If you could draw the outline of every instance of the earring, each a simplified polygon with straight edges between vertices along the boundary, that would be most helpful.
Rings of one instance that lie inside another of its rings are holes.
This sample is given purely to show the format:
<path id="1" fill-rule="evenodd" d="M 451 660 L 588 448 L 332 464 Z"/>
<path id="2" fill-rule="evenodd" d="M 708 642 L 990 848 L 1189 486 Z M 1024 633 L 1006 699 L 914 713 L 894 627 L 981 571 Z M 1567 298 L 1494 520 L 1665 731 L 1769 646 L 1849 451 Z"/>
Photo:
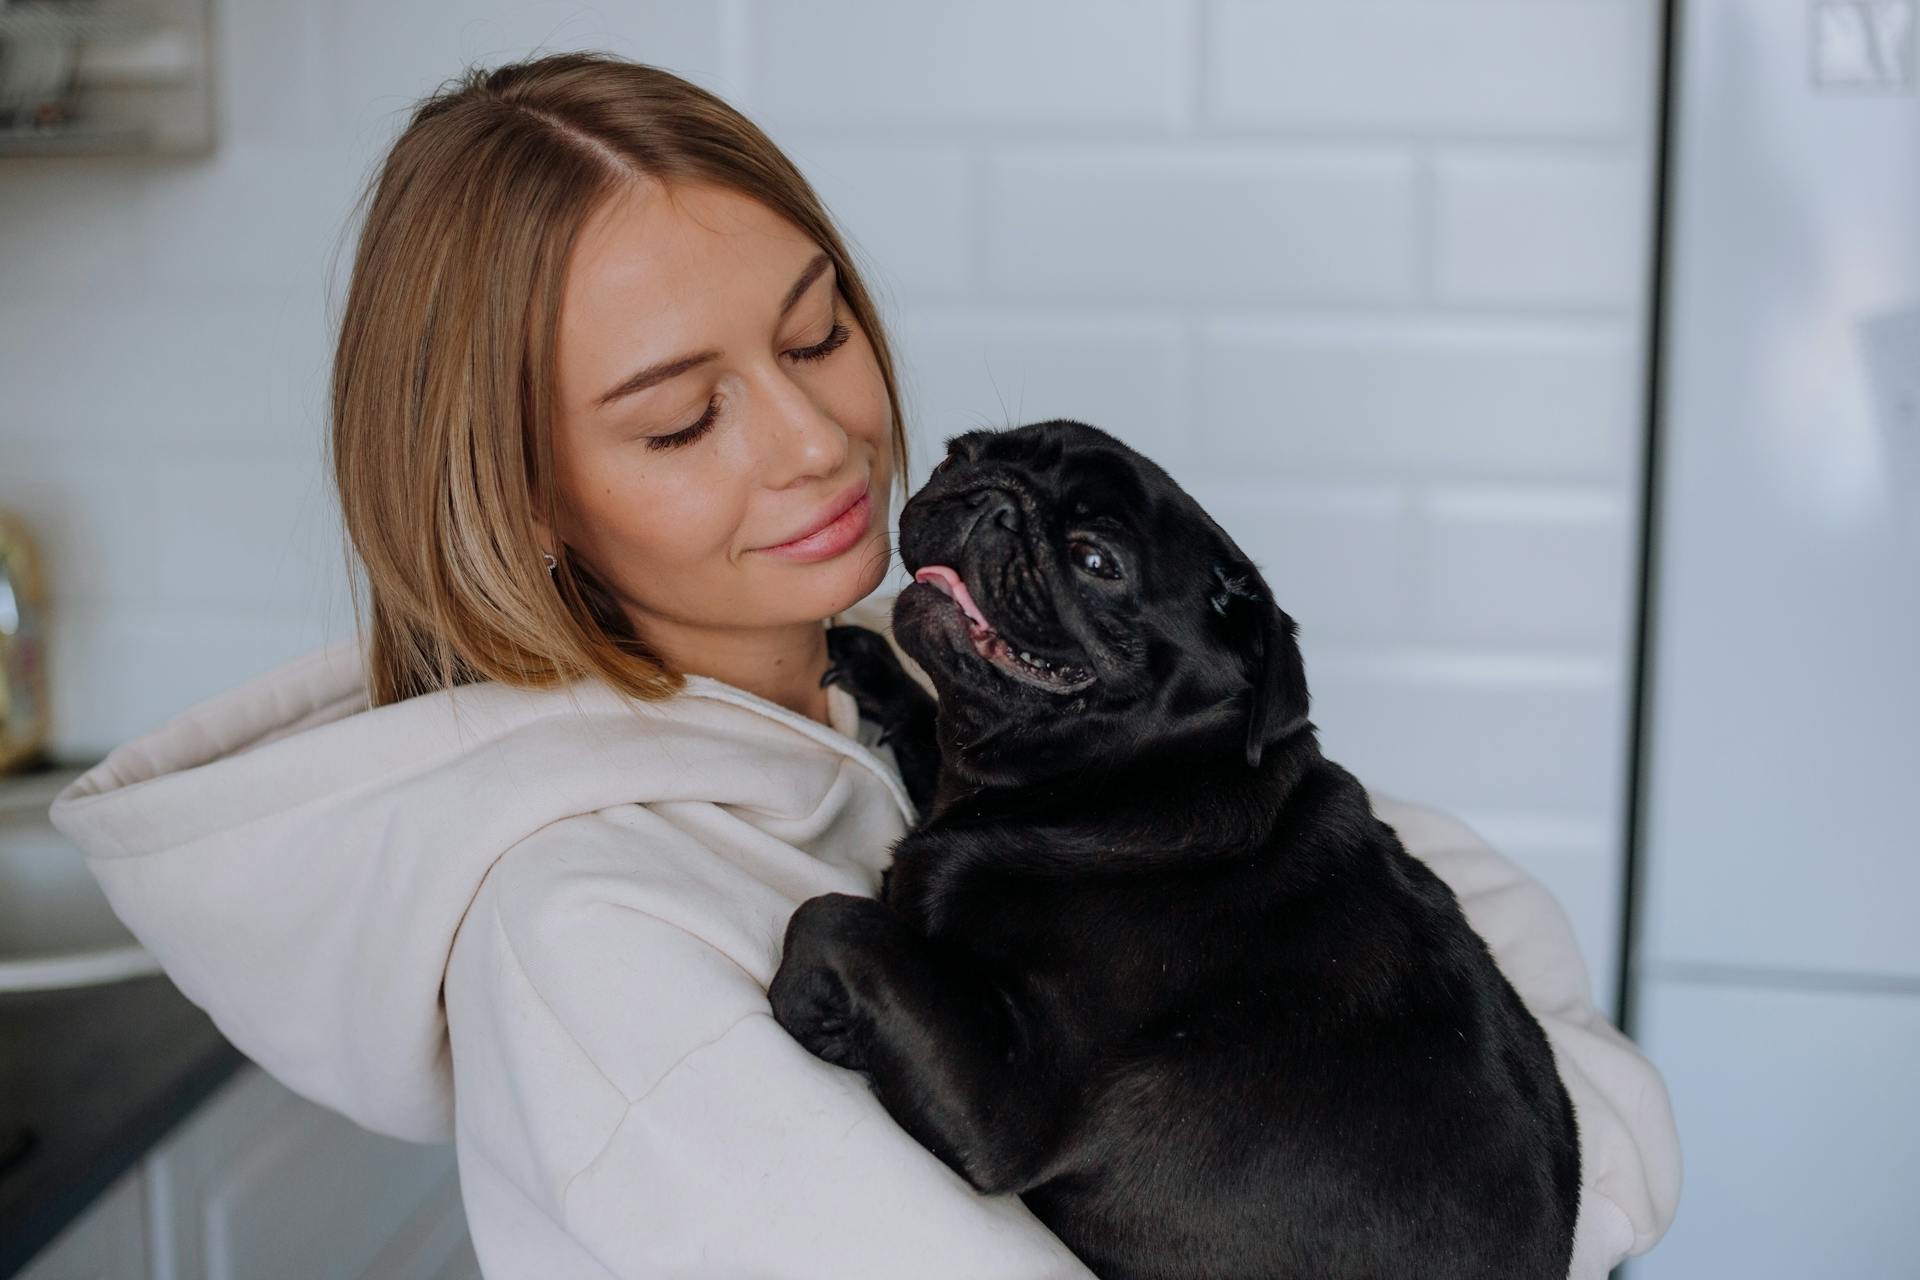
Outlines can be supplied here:
<path id="1" fill-rule="evenodd" d="M 550 576 L 555 575 L 557 568 L 557 561 L 555 556 L 549 552 L 543 552 L 544 562 L 545 567 Z"/>

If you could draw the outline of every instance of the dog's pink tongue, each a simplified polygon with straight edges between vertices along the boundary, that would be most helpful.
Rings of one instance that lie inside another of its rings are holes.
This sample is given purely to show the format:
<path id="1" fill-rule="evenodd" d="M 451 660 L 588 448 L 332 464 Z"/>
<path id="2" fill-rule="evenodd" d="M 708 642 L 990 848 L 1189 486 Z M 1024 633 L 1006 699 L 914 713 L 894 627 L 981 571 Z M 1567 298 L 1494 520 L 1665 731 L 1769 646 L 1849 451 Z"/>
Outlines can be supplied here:
<path id="1" fill-rule="evenodd" d="M 929 565 L 921 568 L 915 575 L 915 582 L 928 583 L 953 598 L 972 623 L 983 629 L 991 629 L 975 603 L 960 576 L 954 569 L 943 565 Z"/>

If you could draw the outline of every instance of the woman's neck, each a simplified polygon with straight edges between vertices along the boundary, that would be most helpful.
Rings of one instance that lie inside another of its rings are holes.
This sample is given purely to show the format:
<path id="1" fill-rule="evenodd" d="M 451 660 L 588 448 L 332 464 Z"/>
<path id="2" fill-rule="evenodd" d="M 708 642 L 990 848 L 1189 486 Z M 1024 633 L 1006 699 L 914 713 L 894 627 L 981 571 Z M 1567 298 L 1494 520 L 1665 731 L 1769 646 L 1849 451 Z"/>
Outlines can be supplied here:
<path id="1" fill-rule="evenodd" d="M 826 628 L 819 622 L 769 628 L 743 629 L 688 628 L 651 619 L 644 633 L 649 643 L 674 671 L 715 679 L 747 691 L 824 724 L 828 722 L 827 694 L 820 682 L 827 665 Z"/>

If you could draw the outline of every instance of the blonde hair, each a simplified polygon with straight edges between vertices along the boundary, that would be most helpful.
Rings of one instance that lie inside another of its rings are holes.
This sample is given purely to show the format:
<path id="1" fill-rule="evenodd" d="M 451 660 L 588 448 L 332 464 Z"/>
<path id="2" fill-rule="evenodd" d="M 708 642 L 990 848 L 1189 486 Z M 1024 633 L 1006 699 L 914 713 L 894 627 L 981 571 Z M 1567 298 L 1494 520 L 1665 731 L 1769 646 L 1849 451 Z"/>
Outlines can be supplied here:
<path id="1" fill-rule="evenodd" d="M 482 680 L 546 688 L 591 675 L 641 700 L 666 697 L 682 683 L 632 630 L 611 594 L 588 567 L 555 548 L 561 564 L 549 576 L 533 516 L 559 528 L 552 456 L 554 342 L 566 263 L 582 222 L 615 187 L 640 179 L 705 181 L 756 199 L 810 235 L 833 262 L 846 304 L 868 336 L 887 388 L 897 477 L 907 475 L 904 425 L 890 347 L 863 280 L 823 205 L 797 168 L 755 125 L 716 96 L 664 70 L 600 54 L 568 53 L 464 74 L 420 103 L 355 207 L 367 206 L 342 317 L 332 374 L 330 455 L 350 555 L 365 575 L 354 579 L 354 614 L 366 636 L 370 699 L 374 706 Z"/>

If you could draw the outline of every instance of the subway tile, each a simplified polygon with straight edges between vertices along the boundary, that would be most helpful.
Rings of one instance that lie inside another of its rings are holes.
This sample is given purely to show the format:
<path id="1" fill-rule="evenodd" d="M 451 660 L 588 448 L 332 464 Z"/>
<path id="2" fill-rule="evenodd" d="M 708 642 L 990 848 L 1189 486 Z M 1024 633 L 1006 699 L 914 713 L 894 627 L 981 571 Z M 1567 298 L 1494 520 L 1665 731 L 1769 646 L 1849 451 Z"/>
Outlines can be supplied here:
<path id="1" fill-rule="evenodd" d="M 329 80 L 324 54 L 328 20 L 334 7 L 279 0 L 255 0 L 224 7 L 212 27 L 219 61 L 215 87 L 218 102 L 217 145 L 308 144 L 336 132 L 342 105 L 337 96 L 339 86 Z"/>
<path id="2" fill-rule="evenodd" d="M 1575 137 L 1618 136 L 1633 127 L 1650 99 L 1648 39 L 1653 6 L 1645 0 L 1447 0 L 1341 0 L 1337 3 L 1274 3 L 1267 0 L 1214 0 L 1208 11 L 1208 119 L 1219 124 L 1391 132 L 1404 134 L 1471 133 Z"/>
<path id="3" fill-rule="evenodd" d="M 1368 786 L 1454 811 L 1478 809 L 1538 810 L 1597 820 L 1618 806 L 1623 724 L 1622 688 L 1612 663 L 1603 660 L 1547 658 L 1527 655 L 1372 652 L 1303 637 L 1315 721 L 1328 756 L 1354 771 Z"/>
<path id="4" fill-rule="evenodd" d="M 1626 308 L 1642 297 L 1646 283 L 1651 159 L 1643 150 L 1601 155 L 1463 150 L 1446 152 L 1434 160 L 1434 287 L 1439 298 L 1448 303 Z"/>
<path id="5" fill-rule="evenodd" d="M 1405 497 L 1393 487 L 1359 485 L 1306 487 L 1260 479 L 1219 479 L 1200 472 L 1189 478 L 1176 461 L 1169 465 L 1177 480 L 1204 507 L 1258 567 L 1278 603 L 1297 621 L 1305 638 L 1361 636 L 1384 642 L 1399 638 L 1407 630 L 1411 582 L 1408 508 Z"/>
<path id="6" fill-rule="evenodd" d="M 300 288 L 263 288 L 217 297 L 177 296 L 155 291 L 129 290 L 126 300 L 45 299 L 20 305 L 0 301 L 0 384 L 8 392 L 0 409 L 0 441 L 140 448 L 181 442 L 303 446 L 321 440 L 332 342 L 322 299 Z"/>
<path id="7" fill-rule="evenodd" d="M 777 140 L 817 192 L 852 249 L 871 290 L 888 297 L 917 299 L 954 297 L 968 292 L 976 278 L 970 165 L 963 149 L 924 146 L 850 145 L 809 138 Z"/>
<path id="8" fill-rule="evenodd" d="M 32 444 L 8 446 L 0 473 L 0 506 L 20 515 L 44 549 L 59 604 L 91 609 L 120 608 L 133 612 L 198 605 L 231 610 L 271 611 L 345 593 L 345 570 L 335 495 L 316 448 L 311 455 L 228 456 L 216 451 L 123 447 L 108 455 L 83 447 Z"/>
<path id="9" fill-rule="evenodd" d="M 146 259 L 139 235 L 138 209 L 145 182 L 142 168 L 111 159 L 50 158 L 0 160 L 0 308 L 26 307 L 45 297 L 109 297 L 141 286 Z M 84 341 L 84 334 L 61 334 L 68 343 Z M 0 387 L 10 383 L 0 376 Z"/>
<path id="10" fill-rule="evenodd" d="M 153 592 L 171 605 L 208 604 L 229 609 L 263 611 L 293 606 L 345 592 L 345 565 L 333 480 L 318 452 L 236 458 L 202 454 L 158 461 L 150 473 L 172 514 L 152 532 L 159 550 Z"/>
<path id="11" fill-rule="evenodd" d="M 1498 643 L 1533 641 L 1572 644 L 1609 652 L 1625 644 L 1634 608 L 1628 589 L 1637 541 L 1625 494 L 1611 489 L 1526 488 L 1448 488 L 1427 494 L 1419 507 L 1425 560 L 1421 572 L 1423 615 L 1438 636 L 1450 640 Z"/>
<path id="12" fill-rule="evenodd" d="M 989 285 L 1005 297 L 1232 303 L 1295 299 L 1374 304 L 1406 300 L 1414 289 L 1415 205 L 1412 161 L 1392 150 L 1190 148 L 1089 149 L 1005 156 L 991 163 L 987 229 Z"/>
<path id="13" fill-rule="evenodd" d="M 154 599 L 151 591 L 158 567 L 157 531 L 179 515 L 145 469 L 125 453 L 93 448 L 11 442 L 0 445 L 0 506 L 21 518 L 45 560 L 50 586 L 50 606 L 54 611 L 115 600 Z"/>
<path id="14" fill-rule="evenodd" d="M 614 13 L 561 0 L 493 6 L 481 13 L 466 5 L 391 3 L 387 0 L 339 0 L 327 7 L 323 40 L 309 56 L 320 61 L 338 131 L 373 152 L 381 148 L 403 128 L 414 104 L 470 65 L 488 68 L 562 51 L 599 50 L 660 67 L 729 97 L 746 88 L 728 79 L 723 6 L 716 3 L 683 3 L 676 0 L 623 0 Z"/>
<path id="15" fill-rule="evenodd" d="M 52 749 L 62 759 L 91 759 L 162 724 L 194 704 L 351 632 L 337 616 L 330 615 L 322 601 L 265 614 L 232 614 L 211 610 L 141 610 L 121 606 L 91 607 L 54 612 L 50 624 L 50 695 L 54 725 Z"/>
<path id="16" fill-rule="evenodd" d="M 279 287 L 305 291 L 317 303 L 324 301 L 328 267 L 336 250 L 350 261 L 352 242 L 351 212 L 365 173 L 362 157 L 347 147 L 335 144 L 303 146 L 234 143 L 220 147 L 210 159 L 152 170 L 138 199 L 139 234 L 146 266 L 146 292 L 152 295 Z"/>
<path id="17" fill-rule="evenodd" d="M 1015 425 L 1056 417 L 1074 418 L 1098 426 L 1164 463 L 1184 451 L 1187 435 L 1184 407 L 1179 401 L 1181 335 L 1176 322 L 1089 312 L 935 311 L 922 310 L 897 329 L 912 439 L 916 485 L 942 456 L 944 439 L 969 429 Z"/>
<path id="18" fill-rule="evenodd" d="M 1038 124 L 1052 129 L 1096 125 L 1163 126 L 1182 110 L 1182 0 L 1058 0 L 1041 6 L 1020 0 L 981 0 L 965 5 L 898 4 L 885 0 L 821 0 L 803 5 L 761 0 L 753 9 L 757 107 L 774 123 L 828 124 L 866 131 L 893 131 L 939 126 L 984 128 Z"/>
<path id="19" fill-rule="evenodd" d="M 1277 476 L 1332 472 L 1374 476 L 1615 478 L 1638 421 L 1637 353 L 1627 326 L 1607 323 L 1370 321 L 1309 319 L 1217 321 L 1204 328 L 1200 354 L 1201 447 L 1213 462 L 1270 467 Z"/>

